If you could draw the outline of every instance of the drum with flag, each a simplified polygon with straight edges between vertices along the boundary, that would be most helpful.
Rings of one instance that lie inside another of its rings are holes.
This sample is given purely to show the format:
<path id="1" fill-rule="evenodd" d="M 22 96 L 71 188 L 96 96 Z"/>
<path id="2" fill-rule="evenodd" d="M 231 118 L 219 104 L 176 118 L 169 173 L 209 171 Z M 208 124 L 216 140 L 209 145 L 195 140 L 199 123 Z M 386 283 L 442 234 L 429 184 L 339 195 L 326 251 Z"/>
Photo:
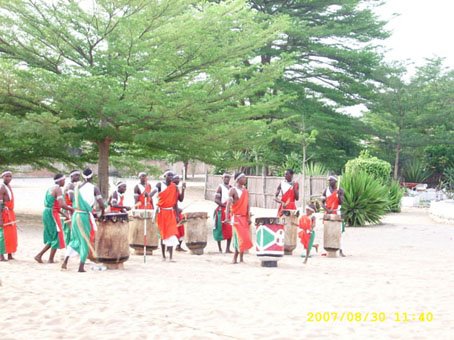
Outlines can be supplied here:
<path id="1" fill-rule="evenodd" d="M 256 229 L 256 251 L 257 255 L 261 261 L 261 267 L 277 267 L 277 262 L 284 254 L 284 242 L 285 236 L 284 225 L 281 219 L 276 217 L 263 217 L 255 219 Z"/>

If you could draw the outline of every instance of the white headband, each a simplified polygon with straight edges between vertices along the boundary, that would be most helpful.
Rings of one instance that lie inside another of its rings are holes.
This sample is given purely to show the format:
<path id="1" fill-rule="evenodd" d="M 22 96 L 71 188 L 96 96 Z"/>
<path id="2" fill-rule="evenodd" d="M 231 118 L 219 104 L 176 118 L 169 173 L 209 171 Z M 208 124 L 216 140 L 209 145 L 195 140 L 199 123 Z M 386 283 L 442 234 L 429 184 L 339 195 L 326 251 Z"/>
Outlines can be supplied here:
<path id="1" fill-rule="evenodd" d="M 170 170 L 166 171 L 163 175 L 163 177 L 165 177 L 170 174 L 174 175 L 173 174 L 173 171 Z"/>
<path id="2" fill-rule="evenodd" d="M 66 179 L 65 176 L 61 176 L 63 177 L 60 177 L 54 180 L 54 184 L 55 182 L 56 184 L 62 180 L 65 180 Z"/>
<path id="3" fill-rule="evenodd" d="M 331 174 L 328 178 L 328 180 L 334 179 L 333 180 L 337 181 L 337 177 L 332 175 Z"/>
<path id="4" fill-rule="evenodd" d="M 76 170 L 70 173 L 70 177 L 71 177 L 75 175 L 80 175 L 80 171 Z"/>
<path id="5" fill-rule="evenodd" d="M 93 172 L 92 172 L 88 175 L 82 174 L 82 177 L 86 179 L 89 179 L 93 177 Z"/>
<path id="6" fill-rule="evenodd" d="M 230 177 L 232 176 L 228 173 L 224 173 L 222 176 L 222 178 L 229 177 Z"/>
<path id="7" fill-rule="evenodd" d="M 245 175 L 246 174 L 242 173 L 241 174 L 240 173 L 236 179 L 236 183 L 237 182 L 243 177 L 245 177 Z"/>
<path id="8" fill-rule="evenodd" d="M 116 186 L 117 188 L 117 189 L 121 186 L 126 184 L 127 183 L 121 181 L 119 182 L 118 182 Z"/>
<path id="9" fill-rule="evenodd" d="M 310 210 L 315 213 L 315 210 L 309 206 L 307 205 L 306 204 L 306 209 L 309 210 Z"/>
<path id="10" fill-rule="evenodd" d="M 145 172 L 139 172 L 138 177 L 147 176 L 147 173 Z"/>
<path id="11" fill-rule="evenodd" d="M 4 171 L 1 175 L 1 177 L 3 177 L 7 175 L 12 175 L 12 172 L 8 170 L 6 171 Z"/>

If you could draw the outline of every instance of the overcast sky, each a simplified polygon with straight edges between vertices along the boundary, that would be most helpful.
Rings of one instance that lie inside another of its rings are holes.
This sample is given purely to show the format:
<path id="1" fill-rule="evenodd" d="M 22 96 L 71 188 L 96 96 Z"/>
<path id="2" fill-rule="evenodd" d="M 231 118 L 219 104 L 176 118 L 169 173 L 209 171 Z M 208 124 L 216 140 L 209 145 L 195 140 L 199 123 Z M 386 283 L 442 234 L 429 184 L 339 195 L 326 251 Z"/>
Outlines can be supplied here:
<path id="1" fill-rule="evenodd" d="M 386 28 L 392 31 L 392 35 L 384 44 L 390 50 L 385 54 L 389 60 L 409 60 L 418 66 L 424 64 L 424 58 L 436 56 L 446 57 L 446 65 L 454 70 L 454 0 L 386 0 L 386 4 L 377 10 L 378 13 L 382 18 L 390 20 Z M 401 13 L 398 17 L 392 17 L 392 13 Z"/>

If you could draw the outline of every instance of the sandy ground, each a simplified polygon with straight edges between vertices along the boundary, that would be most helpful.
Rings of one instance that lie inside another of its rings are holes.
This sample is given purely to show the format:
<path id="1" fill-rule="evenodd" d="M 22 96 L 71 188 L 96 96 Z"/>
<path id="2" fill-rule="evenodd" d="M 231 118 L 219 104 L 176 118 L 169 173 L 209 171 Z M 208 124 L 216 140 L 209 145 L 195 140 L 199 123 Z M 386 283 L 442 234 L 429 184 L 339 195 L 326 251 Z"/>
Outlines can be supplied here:
<path id="1" fill-rule="evenodd" d="M 46 185 L 52 184 L 50 180 L 13 180 L 12 185 L 16 195 L 19 226 L 19 248 L 15 260 L 0 264 L 0 304 L 3 308 L 0 324 L 0 339 L 176 339 L 304 339 L 311 338 L 372 339 L 452 339 L 454 332 L 454 266 L 454 225 L 438 224 L 430 219 L 426 210 L 414 209 L 386 216 L 382 225 L 364 228 L 348 228 L 344 238 L 344 248 L 349 257 L 330 259 L 315 253 L 305 266 L 299 256 L 304 250 L 300 244 L 293 255 L 284 257 L 277 268 L 262 268 L 253 251 L 245 256 L 246 264 L 231 265 L 231 255 L 219 254 L 210 232 L 208 245 L 203 256 L 177 253 L 175 263 L 163 262 L 156 252 L 144 265 L 143 257 L 131 255 L 123 271 L 88 271 L 82 274 L 77 273 L 77 259 L 72 259 L 67 272 L 59 271 L 59 264 L 37 264 L 32 258 L 42 247 L 42 228 L 39 214 Z M 215 204 L 203 200 L 203 189 L 199 183 L 189 183 L 186 210 L 212 212 Z M 338 320 L 333 322 L 334 314 L 330 314 L 331 321 L 310 321 L 311 313 L 338 313 Z M 434 321 L 419 321 L 420 313 L 432 313 Z M 255 216 L 271 215 L 275 212 L 255 209 Z M 318 220 L 317 241 L 322 239 L 322 225 Z M 382 313 L 382 322 L 373 322 L 374 313 Z M 406 312 L 409 322 L 397 322 L 395 312 L 403 319 Z M 357 313 L 363 321 L 352 321 L 349 313 Z M 56 257 L 60 260 L 63 253 L 59 251 Z"/>

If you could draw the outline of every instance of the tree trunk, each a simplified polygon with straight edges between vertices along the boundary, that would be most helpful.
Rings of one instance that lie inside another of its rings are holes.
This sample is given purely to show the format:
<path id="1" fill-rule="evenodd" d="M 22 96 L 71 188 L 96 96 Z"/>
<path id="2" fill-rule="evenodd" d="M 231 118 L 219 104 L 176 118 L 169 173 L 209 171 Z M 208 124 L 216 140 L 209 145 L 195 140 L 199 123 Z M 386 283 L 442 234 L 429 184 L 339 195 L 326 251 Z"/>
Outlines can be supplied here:
<path id="1" fill-rule="evenodd" d="M 188 172 L 189 160 L 184 160 L 183 163 L 184 170 L 183 175 L 183 181 L 186 181 L 188 176 L 187 177 Z"/>
<path id="2" fill-rule="evenodd" d="M 401 150 L 400 135 L 400 129 L 397 138 L 396 151 L 394 167 L 394 171 L 393 176 L 394 180 L 397 180 L 398 178 L 399 169 L 400 155 Z"/>
<path id="3" fill-rule="evenodd" d="M 104 199 L 108 199 L 109 189 L 109 154 L 111 139 L 105 138 L 104 140 L 97 143 L 99 152 L 98 167 L 98 175 L 99 187 L 102 195 Z"/>
<path id="4" fill-rule="evenodd" d="M 303 156 L 302 175 L 302 193 L 301 197 L 302 207 L 305 207 L 306 205 L 306 192 L 305 188 L 306 180 L 306 153 L 307 145 L 305 144 L 303 144 Z"/>

